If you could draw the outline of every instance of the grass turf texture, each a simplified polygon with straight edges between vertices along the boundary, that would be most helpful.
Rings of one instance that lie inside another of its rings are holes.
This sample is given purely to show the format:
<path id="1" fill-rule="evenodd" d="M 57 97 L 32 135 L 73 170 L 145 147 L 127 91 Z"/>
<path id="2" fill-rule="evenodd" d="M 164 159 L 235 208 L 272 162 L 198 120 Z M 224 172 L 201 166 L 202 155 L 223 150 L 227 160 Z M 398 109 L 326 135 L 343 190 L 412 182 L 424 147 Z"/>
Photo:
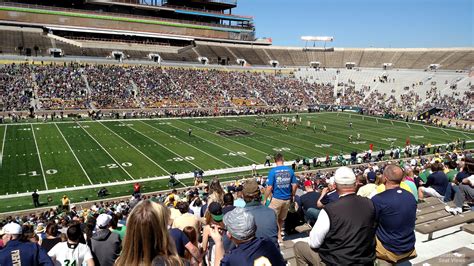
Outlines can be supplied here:
<path id="1" fill-rule="evenodd" d="M 404 147 L 406 139 L 410 138 L 412 144 L 430 143 L 435 144 L 451 142 L 457 139 L 473 140 L 473 132 L 457 131 L 371 117 L 345 113 L 317 113 L 313 114 L 302 114 L 302 123 L 294 128 L 290 125 L 288 132 L 281 126 L 275 126 L 269 118 L 291 117 L 295 114 L 268 116 L 264 127 L 256 117 L 230 117 L 187 119 L 119 120 L 114 121 L 17 124 L 0 125 L 1 151 L 0 180 L 3 184 L 0 188 L 0 195 L 20 193 L 37 189 L 42 190 L 104 183 L 145 178 L 152 176 L 166 176 L 173 172 L 184 173 L 191 172 L 197 168 L 207 170 L 247 166 L 253 163 L 262 164 L 265 160 L 265 156 L 282 150 L 287 161 L 302 158 L 323 157 L 327 154 L 336 155 L 342 152 L 347 154 L 354 150 L 360 152 L 368 150 L 370 142 L 374 145 L 374 151 L 384 148 L 389 149 L 393 138 L 396 146 Z M 225 137 L 215 133 L 224 130 L 245 130 L 251 134 Z M 117 196 L 128 194 L 129 184 L 122 187 L 117 185 L 109 189 Z M 0 200 L 2 210 L 6 206 L 18 206 L 13 199 Z M 167 180 L 154 181 L 157 190 L 165 188 Z M 349 144 L 348 135 L 353 135 L 353 142 Z M 323 124 L 328 128 L 326 133 L 322 132 Z M 188 131 L 191 127 L 193 136 L 188 136 Z M 362 135 L 360 140 L 356 140 L 358 132 Z M 311 127 L 307 127 L 306 121 L 311 121 Z M 349 122 L 353 122 L 353 127 L 349 128 Z M 312 131 L 315 124 L 317 131 Z"/>

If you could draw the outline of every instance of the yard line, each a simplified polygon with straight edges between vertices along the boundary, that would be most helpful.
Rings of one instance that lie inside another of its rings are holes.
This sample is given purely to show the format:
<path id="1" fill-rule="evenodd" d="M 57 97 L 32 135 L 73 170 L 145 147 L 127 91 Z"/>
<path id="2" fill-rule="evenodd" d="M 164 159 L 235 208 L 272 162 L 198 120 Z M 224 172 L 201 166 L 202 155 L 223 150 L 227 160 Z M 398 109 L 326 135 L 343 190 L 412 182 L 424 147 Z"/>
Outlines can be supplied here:
<path id="1" fill-rule="evenodd" d="M 470 139 L 473 139 L 471 137 L 465 134 L 463 133 L 465 132 L 460 131 L 464 136 Z"/>
<path id="2" fill-rule="evenodd" d="M 7 130 L 7 126 L 9 125 L 5 125 L 5 127 L 3 139 L 1 152 L 0 157 L 0 168 L 2 167 L 3 161 L 3 157 L 5 142 Z"/>
<path id="3" fill-rule="evenodd" d="M 247 147 L 255 150 L 263 154 L 269 155 L 268 154 L 252 147 L 239 142 L 236 143 L 243 145 Z M 263 144 L 267 146 L 268 146 L 272 147 L 273 145 L 257 140 L 259 139 L 253 138 L 252 139 L 252 140 Z M 306 157 L 299 154 L 289 151 L 287 152 L 295 155 L 299 157 L 305 158 Z M 223 129 L 223 128 L 215 126 L 216 125 L 210 125 L 218 129 Z M 270 136 L 266 136 L 272 139 L 275 139 Z M 255 133 L 264 136 L 266 135 L 264 135 L 259 133 Z M 298 146 L 294 145 L 293 146 L 301 148 Z M 248 138 L 250 137 L 246 137 L 244 138 Z M 280 133 L 275 133 L 278 134 Z M 218 123 L 220 123 L 219 121 Z M 227 137 L 226 139 L 228 139 Z M 286 141 L 285 143 L 287 143 Z"/>
<path id="4" fill-rule="evenodd" d="M 39 160 L 41 170 L 43 177 L 46 190 L 48 190 L 48 188 L 46 180 L 45 174 L 42 163 L 41 158 L 41 157 L 37 143 L 34 131 L 33 125 L 31 123 L 31 128 L 35 145 L 36 147 L 37 153 Z"/>
<path id="5" fill-rule="evenodd" d="M 390 121 L 392 125 L 393 126 L 394 126 L 393 121 Z"/>
<path id="6" fill-rule="evenodd" d="M 119 135 L 115 132 L 106 126 L 101 122 L 97 122 L 101 125 L 108 130 L 121 139 L 128 144 L 128 145 L 132 147 L 142 155 L 154 164 L 164 171 L 169 175 L 171 173 L 165 169 L 160 165 L 156 162 L 150 158 L 136 147 L 132 144 Z"/>
<path id="7" fill-rule="evenodd" d="M 424 125 L 423 127 L 428 133 L 429 131 Z M 447 134 L 446 131 L 445 133 Z M 448 133 L 448 135 L 449 135 L 449 134 Z"/>
<path id="8" fill-rule="evenodd" d="M 210 154 L 184 141 L 180 139 L 179 139 L 181 142 L 203 153 L 217 160 L 230 167 L 235 167 Z M 157 128 L 156 127 L 144 122 L 140 120 L 139 122 L 140 122 L 150 127 L 154 128 L 154 129 L 163 133 L 169 135 L 169 134 Z"/>
<path id="9" fill-rule="evenodd" d="M 406 124 L 408 128 L 411 128 L 409 124 L 408 123 L 404 123 Z M 392 123 L 393 125 L 393 122 Z"/>
<path id="10" fill-rule="evenodd" d="M 262 154 L 268 155 L 268 154 L 260 150 L 255 148 L 239 142 L 231 139 L 230 138 L 222 137 L 225 139 L 233 142 L 240 145 L 247 147 L 256 151 Z M 220 129 L 225 129 L 220 127 L 213 125 L 215 124 L 210 124 L 212 127 Z M 197 127 L 198 128 L 205 131 L 212 133 L 214 132 L 201 128 Z M 269 146 L 271 145 L 267 144 L 265 144 Z M 218 121 L 218 123 L 222 123 L 220 122 Z M 249 159 L 248 157 L 247 159 Z"/>
<path id="11" fill-rule="evenodd" d="M 91 134 L 84 128 L 82 126 L 79 122 L 75 123 L 82 129 L 86 132 L 86 134 L 96 142 L 111 158 L 131 179 L 134 179 L 132 175 L 122 167 L 122 165 L 106 150 Z"/>
<path id="12" fill-rule="evenodd" d="M 174 154 L 179 157 L 185 157 L 181 155 L 180 155 L 172 150 L 168 148 L 160 143 L 153 139 L 141 132 L 137 130 L 132 127 L 129 127 L 129 128 L 145 137 L 157 144 L 161 146 L 163 148 Z M 203 169 L 202 168 L 195 164 L 190 161 L 186 161 L 189 163 L 199 169 Z"/>
<path id="13" fill-rule="evenodd" d="M 82 170 L 85 175 L 92 186 L 93 183 L 85 170 L 82 165 L 78 158 L 71 147 L 69 143 L 59 128 L 57 124 L 58 123 L 54 123 L 54 124 L 62 137 L 66 143 L 72 153 Z"/>
<path id="14" fill-rule="evenodd" d="M 443 129 L 441 129 L 445 134 L 449 136 L 449 134 Z"/>
<path id="15" fill-rule="evenodd" d="M 379 121 L 376 117 L 376 122 L 379 123 Z"/>
<path id="16" fill-rule="evenodd" d="M 225 147 L 207 139 L 200 137 L 196 135 L 193 135 L 208 142 L 229 151 L 229 152 L 233 152 L 234 151 L 230 150 Z M 186 123 L 182 122 L 180 122 L 185 124 L 207 132 L 211 132 L 210 131 L 200 128 L 191 124 Z M 251 159 L 243 155 L 238 155 L 241 157 L 251 161 L 255 163 L 259 163 L 258 162 Z M 180 128 L 174 126 L 170 124 L 171 125 L 167 125 L 180 130 L 186 132 L 186 131 Z M 234 142 L 236 141 L 232 140 L 230 140 Z M 239 144 L 241 143 L 235 142 Z M 263 153 L 262 151 L 259 152 Z M 264 154 L 268 155 L 265 153 L 264 153 Z M 178 119 L 177 121 L 179 121 Z"/>

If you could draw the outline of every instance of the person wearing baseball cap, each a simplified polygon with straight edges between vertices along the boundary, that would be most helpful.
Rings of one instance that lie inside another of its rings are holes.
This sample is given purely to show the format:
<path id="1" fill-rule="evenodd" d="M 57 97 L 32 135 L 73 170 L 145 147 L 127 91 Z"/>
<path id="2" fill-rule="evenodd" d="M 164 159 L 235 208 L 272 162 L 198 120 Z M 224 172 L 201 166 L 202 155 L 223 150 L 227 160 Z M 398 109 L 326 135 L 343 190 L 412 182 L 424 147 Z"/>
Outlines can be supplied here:
<path id="1" fill-rule="evenodd" d="M 264 237 L 268 238 L 278 247 L 278 230 L 276 213 L 271 209 L 261 203 L 262 198 L 261 195 L 260 187 L 255 179 L 248 179 L 243 186 L 243 198 L 245 202 L 245 210 L 250 213 L 254 216 L 257 227 L 256 233 L 256 237 Z"/>
<path id="2" fill-rule="evenodd" d="M 368 172 L 367 171 L 366 178 L 367 183 L 358 189 L 360 190 L 357 191 L 357 195 L 364 197 L 368 197 L 376 190 L 377 186 L 375 183 L 377 178 L 377 175 L 375 171 L 372 170 Z"/>
<path id="3" fill-rule="evenodd" d="M 313 182 L 309 179 L 304 182 L 305 195 L 304 193 L 300 198 L 301 206 L 302 207 L 305 219 L 310 226 L 313 226 L 316 221 L 320 211 L 320 208 L 317 207 L 317 202 L 320 197 L 320 193 L 316 192 L 313 187 Z"/>
<path id="4" fill-rule="evenodd" d="M 104 213 L 98 216 L 96 220 L 96 229 L 95 233 L 91 237 L 90 247 L 93 255 L 95 264 L 107 266 L 108 265 L 112 266 L 120 254 L 121 250 L 121 242 L 120 238 L 118 234 L 113 232 L 108 228 L 112 220 L 112 216 Z"/>
<path id="5" fill-rule="evenodd" d="M 50 266 L 54 265 L 51 259 L 44 250 L 40 246 L 35 243 L 29 242 L 24 242 L 18 241 L 22 233 L 22 228 L 19 224 L 15 223 L 7 223 L 2 229 L 0 234 L 2 234 L 2 239 L 5 246 L 0 252 L 0 265 L 44 265 Z"/>
<path id="6" fill-rule="evenodd" d="M 297 265 L 319 265 L 322 263 L 330 265 L 341 265 L 360 264 L 364 265 L 373 264 L 375 260 L 375 207 L 370 199 L 355 195 L 356 187 L 356 177 L 352 169 L 345 167 L 340 167 L 335 173 L 334 178 L 336 190 L 339 195 L 339 199 L 327 205 L 322 209 L 314 226 L 310 233 L 309 240 L 297 242 L 294 247 L 295 257 L 297 261 Z"/>
<path id="7" fill-rule="evenodd" d="M 226 228 L 219 228 L 215 227 L 211 229 L 210 235 L 215 243 L 215 265 L 221 265 L 225 266 L 236 265 L 248 266 L 259 265 L 271 265 L 275 266 L 286 265 L 282 255 L 279 250 L 269 238 L 260 238 L 256 237 L 257 227 L 254 216 L 243 208 L 238 207 L 225 215 L 223 220 Z M 220 232 L 225 230 L 227 236 L 236 246 L 224 255 L 224 250 L 223 237 Z"/>

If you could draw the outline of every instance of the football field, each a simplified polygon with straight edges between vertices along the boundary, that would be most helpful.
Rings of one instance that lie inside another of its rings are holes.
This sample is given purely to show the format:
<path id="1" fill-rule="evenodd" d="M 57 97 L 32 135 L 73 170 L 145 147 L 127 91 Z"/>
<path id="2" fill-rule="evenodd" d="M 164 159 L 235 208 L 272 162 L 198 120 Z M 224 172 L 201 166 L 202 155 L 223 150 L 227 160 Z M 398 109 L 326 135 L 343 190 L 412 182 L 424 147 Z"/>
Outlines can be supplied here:
<path id="1" fill-rule="evenodd" d="M 290 124 L 287 131 L 279 122 L 277 126 L 272 120 L 281 121 L 282 117 L 292 118 L 295 114 L 267 116 L 264 126 L 261 119 L 255 116 L 179 119 L 110 120 L 100 121 L 28 123 L 20 124 L 5 124 L 0 126 L 1 153 L 0 158 L 0 195 L 9 195 L 30 192 L 36 189 L 42 191 L 49 190 L 60 191 L 68 188 L 106 184 L 112 185 L 130 181 L 161 177 L 166 178 L 172 173 L 190 173 L 197 169 L 203 169 L 205 174 L 221 168 L 223 174 L 241 171 L 243 166 L 263 164 L 267 155 L 282 151 L 287 161 L 302 158 L 324 157 L 327 155 L 348 154 L 354 150 L 361 152 L 368 150 L 371 143 L 374 147 L 374 151 L 389 149 L 392 142 L 396 146 L 404 147 L 407 137 L 414 144 L 428 143 L 437 144 L 452 142 L 458 139 L 470 141 L 474 139 L 474 134 L 469 132 L 438 128 L 417 124 L 345 113 L 313 113 L 300 115 L 301 121 L 295 128 Z M 349 134 L 353 136 L 352 141 L 348 140 Z M 323 133 L 323 125 L 328 129 Z M 472 142 L 467 145 L 472 148 Z"/>

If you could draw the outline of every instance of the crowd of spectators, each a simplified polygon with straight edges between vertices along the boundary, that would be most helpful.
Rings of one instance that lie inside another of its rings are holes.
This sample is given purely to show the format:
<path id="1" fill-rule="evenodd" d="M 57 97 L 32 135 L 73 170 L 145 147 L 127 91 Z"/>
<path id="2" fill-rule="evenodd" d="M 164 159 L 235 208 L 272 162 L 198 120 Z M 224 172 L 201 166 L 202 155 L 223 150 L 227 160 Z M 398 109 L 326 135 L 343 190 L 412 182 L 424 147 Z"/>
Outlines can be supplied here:
<path id="1" fill-rule="evenodd" d="M 253 265 L 258 262 L 267 265 L 285 265 L 281 252 L 285 235 L 292 232 L 295 226 L 304 222 L 312 227 L 309 239 L 295 244 L 294 249 L 298 265 L 343 264 L 373 264 L 375 259 L 394 263 L 416 256 L 414 231 L 417 203 L 423 202 L 426 197 L 434 197 L 446 202 L 454 200 L 455 207 L 446 206 L 446 211 L 454 215 L 470 210 L 474 197 L 474 160 L 469 152 L 456 151 L 442 156 L 438 155 L 385 162 L 373 162 L 330 170 L 307 172 L 296 176 L 291 168 L 283 164 L 284 160 L 281 154 L 276 154 L 274 167 L 267 176 L 254 176 L 222 185 L 216 177 L 210 179 L 207 185 L 187 188 L 179 192 L 175 190 L 165 194 L 142 195 L 139 188 L 128 200 L 94 203 L 91 207 L 78 208 L 67 200 L 63 206 L 39 213 L 22 216 L 12 216 L 1 222 L 0 265 L 10 265 L 17 261 L 27 265 L 89 265 Z"/>
<path id="2" fill-rule="evenodd" d="M 417 83 L 412 84 L 405 93 L 397 96 L 394 90 L 390 93 L 378 91 L 372 84 L 357 84 L 352 80 L 338 84 L 338 91 L 334 92 L 334 84 L 311 82 L 302 78 L 298 79 L 286 75 L 252 71 L 224 71 L 212 69 L 168 68 L 140 65 L 104 65 L 65 63 L 63 64 L 9 64 L 0 66 L 0 102 L 2 111 L 24 111 L 32 107 L 36 110 L 67 110 L 116 109 L 139 110 L 145 108 L 208 108 L 212 114 L 215 108 L 255 108 L 262 107 L 285 108 L 305 108 L 309 106 L 328 105 L 342 105 L 362 107 L 372 114 L 383 114 L 397 110 L 401 112 L 415 112 L 420 109 L 421 98 L 416 89 Z M 438 107 L 443 109 L 441 116 L 451 119 L 472 119 L 473 93 L 468 91 L 461 95 L 454 89 L 440 91 L 434 86 L 431 90 L 426 92 L 427 101 L 423 103 L 422 110 Z M 379 77 L 374 82 L 394 82 L 391 78 Z M 356 85 L 361 85 L 361 89 L 356 89 Z"/>

